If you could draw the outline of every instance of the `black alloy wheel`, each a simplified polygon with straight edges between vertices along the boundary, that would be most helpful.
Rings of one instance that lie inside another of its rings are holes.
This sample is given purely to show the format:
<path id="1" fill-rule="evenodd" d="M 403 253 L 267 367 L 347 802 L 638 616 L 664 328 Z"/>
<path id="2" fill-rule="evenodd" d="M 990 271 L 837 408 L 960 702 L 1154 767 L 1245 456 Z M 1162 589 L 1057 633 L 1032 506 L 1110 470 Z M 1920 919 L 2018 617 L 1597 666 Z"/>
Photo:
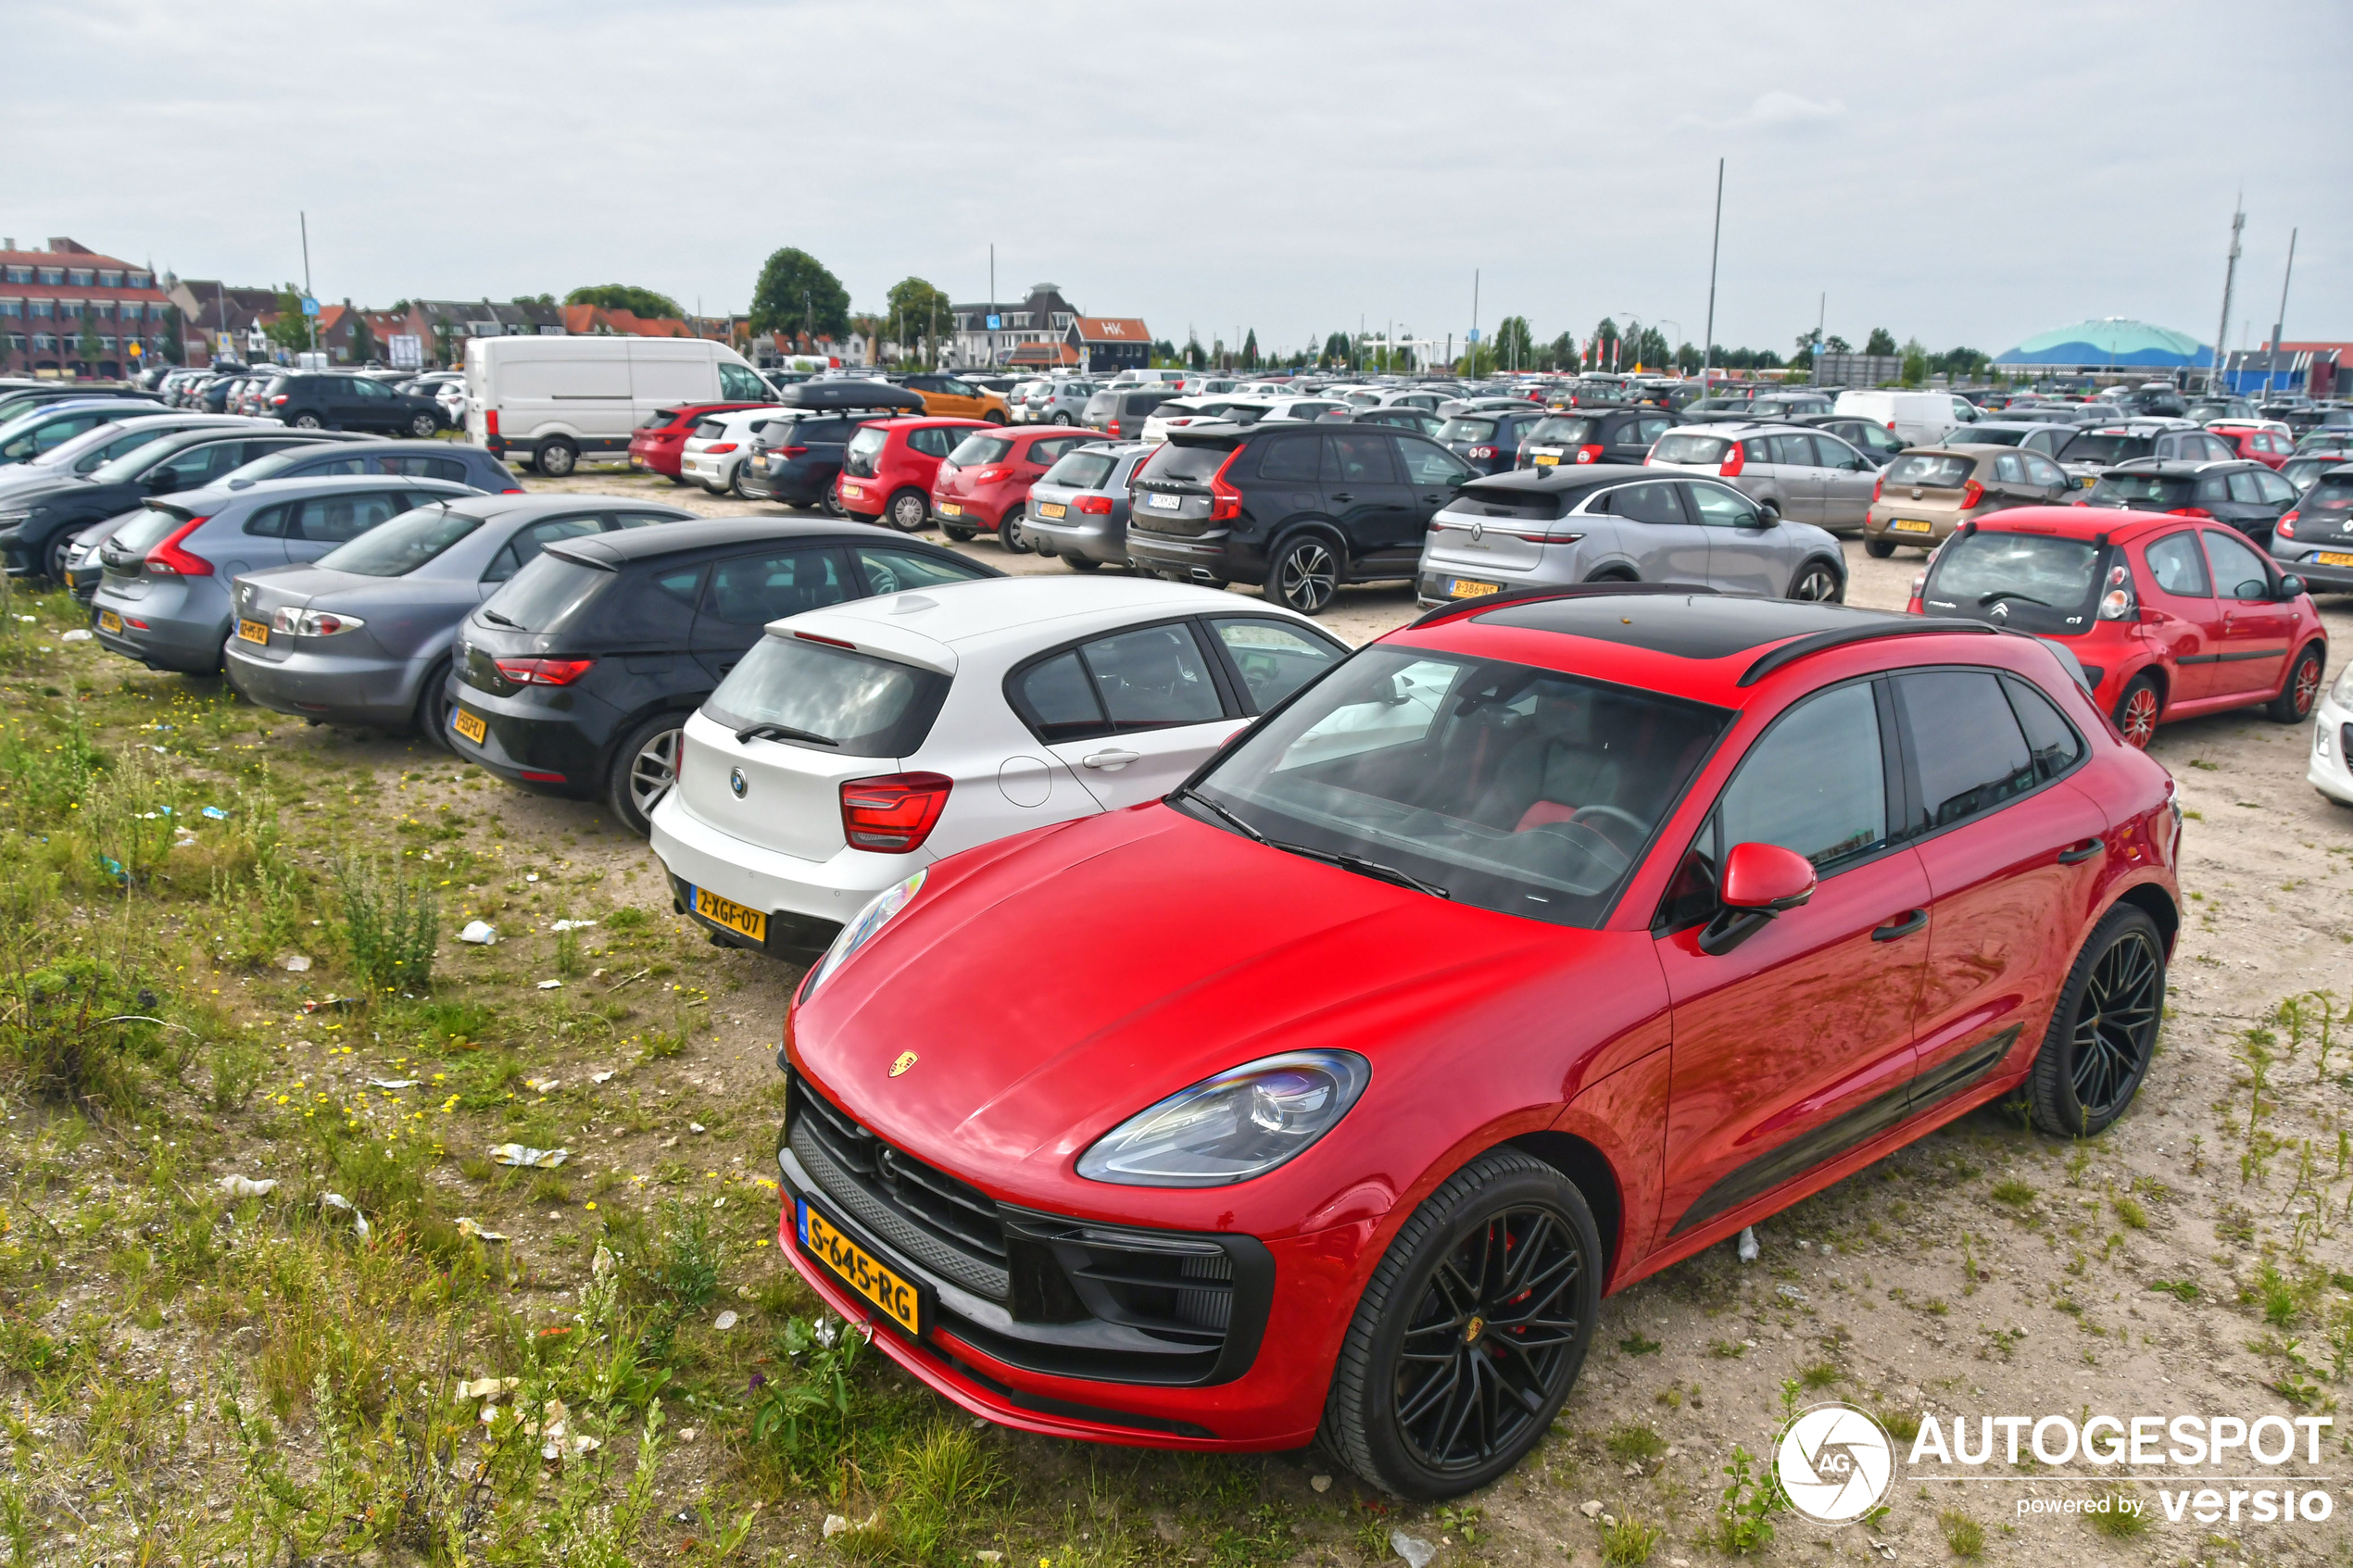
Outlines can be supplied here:
<path id="1" fill-rule="evenodd" d="M 2051 1135 L 2073 1137 L 2095 1135 L 2118 1119 L 2134 1098 L 2147 1072 L 2163 1011 L 2166 980 L 2163 940 L 2152 917 L 2135 905 L 2118 905 L 2098 923 L 2071 970 L 2027 1085 L 2034 1125 Z"/>
<path id="2" fill-rule="evenodd" d="M 1453 1496 L 1487 1485 L 1516 1464 L 1544 1435 L 1569 1391 L 1590 1344 L 1601 1290 L 1601 1245 L 1582 1194 L 1557 1170 L 1522 1152 L 1504 1148 L 1479 1157 L 1441 1185 L 1403 1225 L 1365 1291 L 1337 1364 L 1320 1436 L 1364 1479 L 1399 1495 L 1423 1500 Z"/>
<path id="3" fill-rule="evenodd" d="M 1791 586 L 1788 597 L 1793 600 L 1813 602 L 1843 602 L 1844 586 L 1838 574 L 1828 563 L 1818 559 L 1807 563 L 1800 571 Z"/>
<path id="4" fill-rule="evenodd" d="M 1280 550 L 1272 564 L 1265 586 L 1266 596 L 1293 609 L 1311 616 L 1320 614 L 1334 598 L 1340 576 L 1340 562 L 1328 544 L 1319 536 L 1308 535 L 1291 541 Z"/>

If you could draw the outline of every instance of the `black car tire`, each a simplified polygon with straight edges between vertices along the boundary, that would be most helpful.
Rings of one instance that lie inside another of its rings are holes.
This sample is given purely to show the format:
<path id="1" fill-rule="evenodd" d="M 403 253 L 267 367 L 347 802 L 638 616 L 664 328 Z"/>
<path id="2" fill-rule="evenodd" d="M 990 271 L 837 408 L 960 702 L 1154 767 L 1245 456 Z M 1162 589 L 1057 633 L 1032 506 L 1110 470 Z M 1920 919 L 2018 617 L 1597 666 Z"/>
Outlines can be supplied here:
<path id="1" fill-rule="evenodd" d="M 1262 592 L 1265 597 L 1304 614 L 1318 615 L 1330 605 L 1341 577 L 1341 559 L 1330 538 L 1318 533 L 1296 535 L 1280 546 L 1271 559 Z"/>
<path id="2" fill-rule="evenodd" d="M 1827 560 L 1816 558 L 1804 563 L 1793 580 L 1786 596 L 1791 599 L 1811 602 L 1843 603 L 1846 585 L 1841 573 Z"/>
<path id="3" fill-rule="evenodd" d="M 615 749 L 603 793 L 608 806 L 623 824 L 641 837 L 650 834 L 649 814 L 675 783 L 679 748 L 683 744 L 683 730 L 689 714 L 684 711 L 671 711 L 653 716 L 630 728 Z"/>
<path id="4" fill-rule="evenodd" d="M 1035 551 L 1035 540 L 1022 528 L 1020 513 L 1008 512 L 1000 521 L 998 532 L 998 539 L 1001 548 L 1011 554 L 1029 554 Z"/>
<path id="5" fill-rule="evenodd" d="M 427 672 L 417 701 L 413 720 L 421 738 L 444 750 L 454 750 L 448 739 L 451 705 L 447 695 L 447 683 L 452 671 L 452 660 L 446 655 L 434 663 Z"/>
<path id="6" fill-rule="evenodd" d="M 2162 716 L 2164 702 L 2156 679 L 2146 671 L 2132 679 L 2120 696 L 2112 719 L 2126 743 L 2137 749 L 2145 750 Z"/>
<path id="7" fill-rule="evenodd" d="M 1002 426 L 1007 422 L 1006 415 L 1000 411 L 990 410 L 984 417 L 985 421 L 990 425 Z"/>
<path id="8" fill-rule="evenodd" d="M 837 486 L 829 486 L 824 492 L 819 508 L 827 516 L 839 521 L 847 520 L 848 514 L 839 495 Z"/>
<path id="9" fill-rule="evenodd" d="M 2291 665 L 2281 691 L 2262 710 L 2267 718 L 2281 723 L 2297 723 L 2309 717 L 2321 691 L 2324 674 L 2324 657 L 2322 646 L 2315 642 L 2304 647 Z"/>
<path id="10" fill-rule="evenodd" d="M 322 428 L 322 422 L 317 415 L 309 412 L 296 414 L 289 422 L 294 429 L 313 430 Z"/>
<path id="11" fill-rule="evenodd" d="M 1893 540 L 1882 538 L 1876 539 L 1866 537 L 1862 543 L 1867 555 L 1873 558 L 1883 559 L 1892 558 L 1897 546 Z"/>
<path id="12" fill-rule="evenodd" d="M 534 461 L 539 472 L 547 477 L 560 478 L 569 476 L 577 467 L 579 457 L 578 447 L 567 438 L 559 436 L 545 439 L 536 449 Z"/>
<path id="13" fill-rule="evenodd" d="M 928 500 L 920 491 L 909 486 L 892 495 L 885 509 L 884 520 L 888 525 L 901 532 L 912 533 L 919 532 L 931 521 Z"/>
<path id="14" fill-rule="evenodd" d="M 1099 570 L 1102 563 L 1091 558 L 1075 555 L 1062 558 L 1072 570 L 1082 572 L 1092 572 Z"/>
<path id="15" fill-rule="evenodd" d="M 2102 1131 L 2123 1114 L 2145 1079 L 2163 1012 L 2166 984 L 2164 943 L 2155 920 L 2138 905 L 2118 904 L 2097 923 L 2070 970 L 2025 1086 L 2032 1121 L 2038 1129 L 2056 1137 L 2084 1137 Z"/>
<path id="16" fill-rule="evenodd" d="M 1504 1474 L 1544 1437 L 1581 1369 L 1598 1312 L 1604 1262 L 1598 1229 L 1579 1189 L 1555 1168 L 1516 1149 L 1498 1148 L 1473 1160 L 1433 1192 L 1401 1227 L 1363 1293 L 1340 1351 L 1319 1433 L 1323 1444 L 1365 1481 L 1395 1495 L 1425 1502 L 1472 1491 Z M 1409 1341 L 1423 1345 L 1418 1364 L 1404 1360 Z M 1469 1384 L 1468 1410 L 1453 1389 Z M 1434 1364 L 1417 1382 L 1410 1368 Z"/>
<path id="17" fill-rule="evenodd" d="M 412 438 L 422 440 L 433 438 L 440 430 L 440 422 L 435 416 L 421 411 L 413 416 L 409 422 L 409 433 Z"/>
<path id="18" fill-rule="evenodd" d="M 67 558 L 74 545 L 75 528 L 70 526 L 54 535 L 43 552 L 43 567 L 46 579 L 52 583 L 62 586 L 68 583 Z"/>
<path id="19" fill-rule="evenodd" d="M 1073 421 L 1072 417 L 1066 412 L 1059 411 L 1052 415 L 1051 422 L 1059 426 L 1070 426 Z"/>
<path id="20" fill-rule="evenodd" d="M 956 543 L 970 543 L 977 537 L 978 530 L 971 525 L 943 522 L 940 527 L 947 538 Z"/>

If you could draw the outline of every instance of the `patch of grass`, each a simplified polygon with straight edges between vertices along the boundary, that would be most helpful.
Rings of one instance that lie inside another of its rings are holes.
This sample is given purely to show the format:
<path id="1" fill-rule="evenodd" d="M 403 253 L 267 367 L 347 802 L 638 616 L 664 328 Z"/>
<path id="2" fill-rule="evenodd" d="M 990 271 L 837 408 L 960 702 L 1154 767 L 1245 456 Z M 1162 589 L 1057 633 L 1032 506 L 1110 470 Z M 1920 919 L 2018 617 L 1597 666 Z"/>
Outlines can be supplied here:
<path id="1" fill-rule="evenodd" d="M 2032 1204 L 2038 1194 L 2036 1188 L 2012 1177 L 1995 1185 L 1987 1194 L 1993 1200 L 2012 1208 L 2022 1210 Z"/>
<path id="2" fill-rule="evenodd" d="M 1637 1356 L 1657 1354 L 1663 1348 L 1662 1342 L 1646 1338 L 1638 1329 L 1630 1336 L 1617 1342 L 1620 1349 L 1629 1355 Z"/>
<path id="3" fill-rule="evenodd" d="M 1843 1375 L 1840 1367 L 1832 1361 L 1821 1361 L 1807 1365 L 1800 1372 L 1800 1381 L 1807 1390 L 1819 1390 L 1835 1386 Z"/>
<path id="4" fill-rule="evenodd" d="M 1938 1514 L 1937 1523 L 1953 1555 L 1973 1561 L 1982 1555 L 1985 1538 L 1982 1524 L 1957 1508 L 1946 1508 Z"/>
<path id="5" fill-rule="evenodd" d="M 1629 1512 L 1612 1524 L 1604 1525 L 1602 1531 L 1602 1559 L 1613 1568 L 1631 1568 L 1647 1562 L 1655 1545 L 1663 1535 L 1663 1528 L 1649 1524 Z"/>
<path id="6" fill-rule="evenodd" d="M 1636 1422 L 1623 1422 L 1613 1426 L 1604 1437 L 1604 1447 L 1615 1458 L 1623 1462 L 1649 1463 L 1662 1455 L 1667 1446 L 1665 1438 L 1651 1427 Z"/>
<path id="7" fill-rule="evenodd" d="M 949 1561 L 949 1545 L 1002 1487 L 1005 1480 L 995 1458 L 985 1450 L 968 1424 L 936 1424 L 899 1451 L 891 1465 L 891 1488 L 883 1521 L 898 1561 L 906 1564 L 937 1565 Z"/>
<path id="8" fill-rule="evenodd" d="M 2141 1499 L 2133 1492 L 2120 1488 L 2107 1494 L 2102 1500 L 2107 1506 L 2103 1511 L 2088 1512 L 2084 1516 L 2097 1533 L 2114 1539 L 2135 1539 L 2145 1535 L 2149 1528 L 2149 1521 Z"/>
<path id="9" fill-rule="evenodd" d="M 2113 1201 L 2112 1206 L 2120 1223 L 2133 1230 L 2146 1230 L 2148 1223 L 2147 1213 L 2142 1205 L 2132 1197 L 2120 1195 Z"/>
<path id="10" fill-rule="evenodd" d="M 402 992 L 421 992 L 429 985 L 439 931 L 439 902 L 430 881 L 346 855 L 333 864 L 342 903 L 342 935 L 357 980 L 369 998 L 379 1000 Z"/>
<path id="11" fill-rule="evenodd" d="M 1911 1410 L 1895 1408 L 1884 1408 L 1874 1411 L 1875 1418 L 1890 1436 L 1906 1444 L 1917 1437 L 1921 1423 L 1919 1413 Z"/>

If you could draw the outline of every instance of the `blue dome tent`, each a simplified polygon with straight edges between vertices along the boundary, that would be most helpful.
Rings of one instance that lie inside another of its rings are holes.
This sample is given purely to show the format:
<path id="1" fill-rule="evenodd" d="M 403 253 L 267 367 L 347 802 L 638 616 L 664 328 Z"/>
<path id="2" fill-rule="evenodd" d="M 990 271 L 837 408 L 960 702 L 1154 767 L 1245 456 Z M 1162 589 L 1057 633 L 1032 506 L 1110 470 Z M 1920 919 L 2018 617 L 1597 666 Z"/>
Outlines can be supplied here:
<path id="1" fill-rule="evenodd" d="M 2176 370 L 2209 367 L 2214 351 L 2189 335 L 2122 317 L 2079 322 L 2038 334 L 1994 358 L 1994 367 L 2005 369 L 2093 370 L 2112 367 Z"/>

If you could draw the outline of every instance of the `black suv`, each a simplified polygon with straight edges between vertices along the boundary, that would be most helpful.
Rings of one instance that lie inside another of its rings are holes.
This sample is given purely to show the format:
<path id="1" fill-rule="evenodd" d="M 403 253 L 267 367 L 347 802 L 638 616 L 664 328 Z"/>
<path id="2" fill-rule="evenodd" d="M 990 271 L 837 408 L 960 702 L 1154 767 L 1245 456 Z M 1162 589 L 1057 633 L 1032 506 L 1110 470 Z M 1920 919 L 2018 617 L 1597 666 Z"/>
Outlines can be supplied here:
<path id="1" fill-rule="evenodd" d="M 2217 462 L 2164 461 L 2138 458 L 2111 468 L 2101 476 L 2086 498 L 2088 504 L 2211 519 L 2228 524 L 2259 544 L 2268 545 L 2279 519 L 2296 504 L 2296 489 L 2263 463 L 2243 459 Z"/>
<path id="2" fill-rule="evenodd" d="M 1435 438 L 1484 475 L 1513 471 L 1533 430 L 1552 415 L 1536 407 L 1489 406 L 1466 408 L 1450 415 Z"/>
<path id="3" fill-rule="evenodd" d="M 673 782 L 683 724 L 773 621 L 859 597 L 1002 574 L 938 546 L 878 527 L 808 520 L 735 517 L 587 536 L 552 544 L 465 620 L 459 633 L 447 693 L 452 716 L 446 739 L 460 757 L 535 792 L 600 802 L 640 835 L 648 831 L 648 816 Z"/>
<path id="4" fill-rule="evenodd" d="M 263 413 L 294 427 L 376 431 L 405 434 L 420 439 L 432 437 L 445 426 L 444 413 L 436 400 L 396 393 L 382 383 L 363 376 L 329 372 L 302 372 L 279 376 L 267 390 Z"/>
<path id="5" fill-rule="evenodd" d="M 1545 416 L 1528 432 L 1519 447 L 1516 467 L 1523 469 L 1584 465 L 1596 463 L 1642 465 L 1653 444 L 1678 421 L 1657 407 L 1598 408 Z"/>
<path id="6" fill-rule="evenodd" d="M 1126 546 L 1136 564 L 1182 581 L 1261 583 L 1267 597 L 1311 615 L 1324 610 L 1340 583 L 1415 579 L 1428 521 L 1478 470 L 1436 442 L 1414 433 L 1350 422 L 1321 426 L 1286 422 L 1246 427 L 1211 424 L 1182 427 L 1137 471 Z"/>

